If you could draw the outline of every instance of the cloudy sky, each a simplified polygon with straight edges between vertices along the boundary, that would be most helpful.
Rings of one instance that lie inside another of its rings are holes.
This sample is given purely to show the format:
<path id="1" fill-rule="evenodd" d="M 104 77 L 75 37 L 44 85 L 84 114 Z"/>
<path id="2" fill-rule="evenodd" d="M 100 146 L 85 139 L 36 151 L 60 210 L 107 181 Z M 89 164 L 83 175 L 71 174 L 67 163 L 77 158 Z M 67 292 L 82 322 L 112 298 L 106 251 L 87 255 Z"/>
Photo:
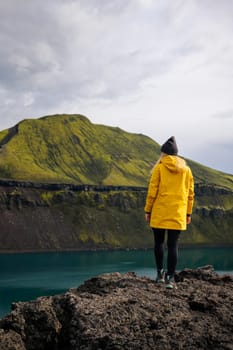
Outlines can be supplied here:
<path id="1" fill-rule="evenodd" d="M 26 118 L 38 118 L 49 114 L 72 113 L 80 113 L 86 116 L 94 123 L 117 126 L 129 132 L 145 134 L 161 144 L 172 135 L 176 136 L 180 154 L 213 168 L 233 174 L 233 19 L 233 1 L 228 0 L 50 0 L 46 2 L 39 0 L 0 0 L 0 131 L 9 127 Z"/>

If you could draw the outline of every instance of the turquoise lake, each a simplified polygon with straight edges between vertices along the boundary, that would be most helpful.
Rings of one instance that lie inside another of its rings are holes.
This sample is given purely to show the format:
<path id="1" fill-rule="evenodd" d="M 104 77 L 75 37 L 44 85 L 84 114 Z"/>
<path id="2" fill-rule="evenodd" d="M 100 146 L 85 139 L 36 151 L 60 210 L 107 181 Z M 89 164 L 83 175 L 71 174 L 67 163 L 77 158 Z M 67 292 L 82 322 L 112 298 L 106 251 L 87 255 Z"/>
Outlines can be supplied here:
<path id="1" fill-rule="evenodd" d="M 155 274 L 154 255 L 152 250 L 146 251 L 112 251 L 90 252 L 72 252 L 36 253 L 14 254 L 0 254 L 0 318 L 10 312 L 11 302 L 32 300 L 39 296 L 46 295 L 52 295 L 62 293 L 72 287 L 77 287 L 86 280 L 99 274 L 113 272 L 117 271 L 122 273 L 132 271 L 141 276 L 147 276 L 151 278 L 155 278 Z M 187 268 L 195 268 L 209 264 L 214 266 L 216 272 L 220 274 L 229 273 L 233 274 L 233 247 L 229 248 L 180 248 L 179 253 L 179 262 L 177 267 L 177 271 Z"/>

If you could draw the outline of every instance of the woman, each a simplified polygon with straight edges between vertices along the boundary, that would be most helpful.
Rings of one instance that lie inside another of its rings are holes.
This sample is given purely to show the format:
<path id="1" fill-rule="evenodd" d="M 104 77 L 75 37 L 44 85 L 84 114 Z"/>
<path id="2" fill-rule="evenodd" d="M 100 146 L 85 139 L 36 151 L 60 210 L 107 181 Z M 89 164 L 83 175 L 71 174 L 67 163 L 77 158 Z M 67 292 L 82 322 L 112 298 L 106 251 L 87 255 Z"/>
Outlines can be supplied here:
<path id="1" fill-rule="evenodd" d="M 145 220 L 149 222 L 154 234 L 154 250 L 157 269 L 157 275 L 156 282 L 161 283 L 166 283 L 166 288 L 170 289 L 175 288 L 174 276 L 177 263 L 178 251 L 178 242 L 179 236 L 182 230 L 186 230 L 186 225 L 191 222 L 191 216 L 194 198 L 194 184 L 192 172 L 183 159 L 177 156 L 178 150 L 175 137 L 171 136 L 161 147 L 161 155 L 153 169 L 147 193 L 145 208 Z M 165 275 L 163 262 L 164 258 L 164 238 L 167 230 L 167 247 L 168 251 L 167 260 L 167 272 Z"/>

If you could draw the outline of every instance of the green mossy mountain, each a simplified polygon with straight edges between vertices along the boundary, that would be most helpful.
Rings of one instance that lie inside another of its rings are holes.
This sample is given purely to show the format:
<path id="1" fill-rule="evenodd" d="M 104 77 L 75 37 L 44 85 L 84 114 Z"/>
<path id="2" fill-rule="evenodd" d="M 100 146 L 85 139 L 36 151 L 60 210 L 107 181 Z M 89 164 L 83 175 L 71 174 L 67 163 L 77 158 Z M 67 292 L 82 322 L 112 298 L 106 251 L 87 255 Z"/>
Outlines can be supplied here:
<path id="1" fill-rule="evenodd" d="M 101 249 L 151 248 L 153 244 L 153 234 L 144 219 L 144 207 L 147 187 L 152 166 L 160 154 L 160 146 L 152 139 L 144 135 L 129 133 L 117 128 L 93 124 L 86 117 L 79 115 L 57 115 L 36 119 L 24 120 L 13 127 L 0 133 L 0 252 L 8 252 Z M 193 172 L 195 180 L 195 201 L 192 222 L 187 231 L 182 234 L 181 243 L 185 245 L 233 245 L 233 175 L 223 173 L 186 159 Z"/>
<path id="2" fill-rule="evenodd" d="M 86 117 L 79 115 L 57 115 L 36 119 L 24 120 L 12 128 L 0 133 L 0 144 L 1 148 L 0 159 L 0 177 L 43 182 L 54 182 L 88 184 L 117 185 L 129 185 L 142 186 L 146 184 L 146 180 L 153 162 L 159 154 L 159 145 L 148 137 L 129 133 L 117 128 L 92 124 Z"/>
<path id="3" fill-rule="evenodd" d="M 87 118 L 81 115 L 55 115 L 41 118 L 24 120 L 13 127 L 0 133 L 0 178 L 4 178 L 40 182 L 51 182 L 85 184 L 117 185 L 128 186 L 147 186 L 152 166 L 160 154 L 160 145 L 146 135 L 129 133 L 118 128 L 94 124 Z M 187 160 L 192 169 L 196 182 L 202 182 L 228 188 L 233 189 L 233 175 L 226 174 L 209 168 L 195 162 Z"/>

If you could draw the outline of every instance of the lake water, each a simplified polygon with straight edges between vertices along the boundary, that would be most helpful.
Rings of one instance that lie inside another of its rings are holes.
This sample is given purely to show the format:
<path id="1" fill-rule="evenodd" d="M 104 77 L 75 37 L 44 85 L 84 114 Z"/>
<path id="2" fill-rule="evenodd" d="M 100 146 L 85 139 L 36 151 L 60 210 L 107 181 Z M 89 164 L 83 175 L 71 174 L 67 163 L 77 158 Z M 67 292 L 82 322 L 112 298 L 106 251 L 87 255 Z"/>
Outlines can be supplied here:
<path id="1" fill-rule="evenodd" d="M 130 271 L 134 271 L 141 276 L 147 276 L 151 278 L 155 278 L 155 272 L 153 251 L 115 251 L 93 252 L 34 253 L 18 254 L 0 254 L 0 317 L 2 317 L 10 311 L 10 306 L 12 302 L 32 300 L 39 296 L 46 295 L 52 295 L 62 293 L 72 287 L 77 287 L 86 280 L 99 274 L 113 272 L 117 271 L 122 273 Z M 229 248 L 180 248 L 179 253 L 179 262 L 177 267 L 177 271 L 187 268 L 195 268 L 209 264 L 214 266 L 215 270 L 220 274 L 227 273 L 233 273 L 233 247 Z"/>

